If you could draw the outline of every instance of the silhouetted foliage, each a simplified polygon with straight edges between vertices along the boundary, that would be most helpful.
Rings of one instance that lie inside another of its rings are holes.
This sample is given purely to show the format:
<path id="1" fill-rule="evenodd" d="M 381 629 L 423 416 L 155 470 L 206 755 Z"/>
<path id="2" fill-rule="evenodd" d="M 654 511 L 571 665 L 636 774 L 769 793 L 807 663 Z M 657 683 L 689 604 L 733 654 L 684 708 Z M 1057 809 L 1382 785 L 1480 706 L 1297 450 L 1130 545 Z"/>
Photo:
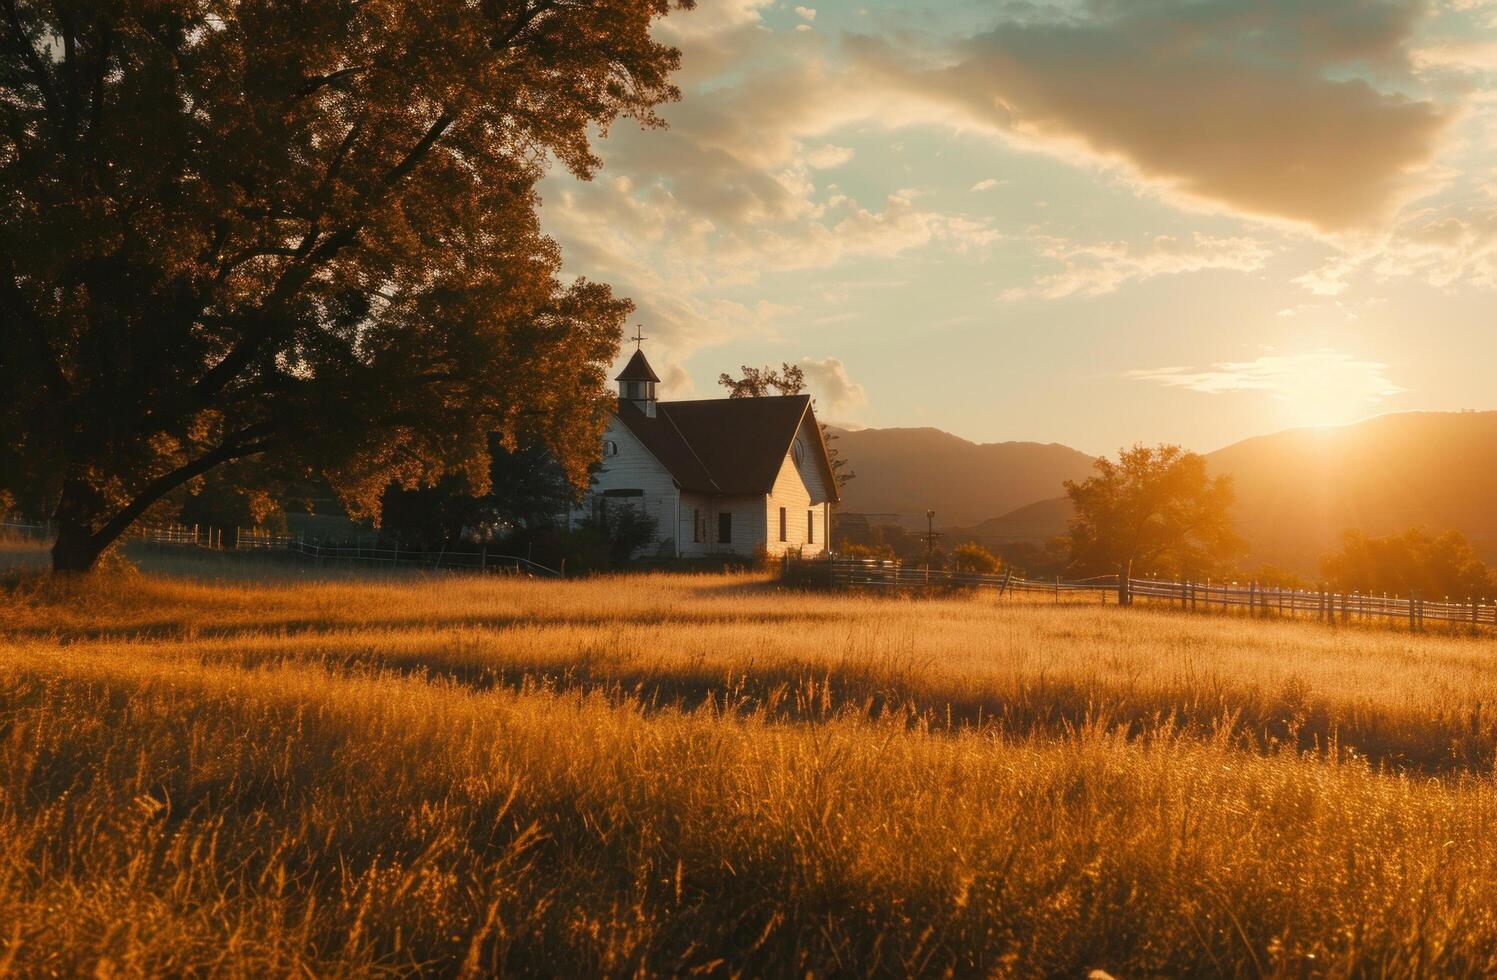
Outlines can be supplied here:
<path id="1" fill-rule="evenodd" d="M 651 37 L 673 0 L 422 0 L 410 3 L 229 4 L 184 0 L 126 0 L 89 4 L 12 0 L 0 26 L 0 343 L 0 486 L 30 512 L 50 512 L 59 527 L 53 567 L 81 570 L 152 505 L 228 460 L 256 458 L 242 473 L 259 487 L 325 473 L 354 517 L 376 516 L 386 485 L 427 486 L 456 473 L 485 490 L 487 432 L 545 444 L 577 486 L 585 484 L 610 404 L 606 377 L 630 304 L 599 283 L 559 281 L 560 251 L 538 228 L 536 186 L 550 159 L 585 178 L 598 166 L 589 137 L 623 115 L 656 126 L 655 106 L 678 95 L 668 78 L 680 55 Z"/>
<path id="2" fill-rule="evenodd" d="M 612 503 L 606 498 L 598 498 L 598 507 L 594 514 L 582 522 L 582 527 L 595 530 L 607 541 L 610 561 L 616 564 L 627 562 L 639 552 L 655 542 L 658 529 L 658 521 L 631 503 Z"/>
<path id="3" fill-rule="evenodd" d="M 956 571 L 986 574 L 996 573 L 1001 567 L 1001 561 L 983 546 L 974 542 L 967 542 L 956 546 L 952 553 L 952 566 Z"/>
<path id="4" fill-rule="evenodd" d="M 1386 593 L 1403 596 L 1416 592 L 1426 598 L 1450 598 L 1458 601 L 1493 594 L 1493 582 L 1490 570 L 1475 554 L 1465 537 L 1455 530 L 1435 536 L 1420 528 L 1393 535 L 1373 538 L 1358 530 L 1344 531 L 1341 550 L 1322 557 L 1320 564 L 1327 583 L 1332 589 L 1343 592 Z"/>
<path id="5" fill-rule="evenodd" d="M 1280 567 L 1265 564 L 1259 566 L 1256 570 L 1238 575 L 1238 579 L 1254 582 L 1263 587 L 1289 590 L 1311 588 L 1312 584 L 1301 576 Z"/>
<path id="6" fill-rule="evenodd" d="M 542 444 L 509 450 L 500 436 L 490 435 L 489 492 L 477 494 L 463 476 L 447 476 L 435 486 L 407 489 L 393 483 L 386 488 L 382 505 L 381 532 L 407 546 L 433 547 L 465 540 L 503 543 L 522 531 L 553 525 L 579 499 L 565 472 Z"/>
<path id="7" fill-rule="evenodd" d="M 241 461 L 224 464 L 200 479 L 185 498 L 175 519 L 182 525 L 223 530 L 225 544 L 232 547 L 237 543 L 237 530 L 261 527 L 276 533 L 284 533 L 286 526 L 283 509 L 268 494 L 254 486 L 254 481 L 234 471 L 248 463 Z"/>
<path id="8" fill-rule="evenodd" d="M 1041 543 L 1026 541 L 1006 542 L 994 548 L 1004 564 L 1014 569 L 1015 573 L 1030 577 L 1048 578 L 1064 573 L 1070 562 L 1069 538 L 1055 538 Z"/>
<path id="9" fill-rule="evenodd" d="M 728 389 L 730 398 L 753 397 L 766 397 L 773 391 L 781 395 L 793 395 L 801 393 L 805 388 L 804 370 L 796 365 L 782 362 L 781 368 L 777 370 L 769 366 L 757 368 L 742 364 L 742 378 L 736 379 L 726 373 L 719 374 L 718 384 Z"/>
<path id="10" fill-rule="evenodd" d="M 843 557 L 872 560 L 895 561 L 898 557 L 893 548 L 885 543 L 852 543 L 844 546 L 838 550 Z"/>
<path id="11" fill-rule="evenodd" d="M 1204 458 L 1173 445 L 1137 446 L 1121 451 L 1117 462 L 1102 457 L 1095 462 L 1096 474 L 1084 481 L 1064 482 L 1075 509 L 1069 532 L 1071 573 L 1086 575 L 1112 574 L 1129 567 L 1135 576 L 1158 575 L 1200 578 L 1229 565 L 1243 547 L 1232 526 L 1233 489 L 1229 476 L 1208 477 Z"/>

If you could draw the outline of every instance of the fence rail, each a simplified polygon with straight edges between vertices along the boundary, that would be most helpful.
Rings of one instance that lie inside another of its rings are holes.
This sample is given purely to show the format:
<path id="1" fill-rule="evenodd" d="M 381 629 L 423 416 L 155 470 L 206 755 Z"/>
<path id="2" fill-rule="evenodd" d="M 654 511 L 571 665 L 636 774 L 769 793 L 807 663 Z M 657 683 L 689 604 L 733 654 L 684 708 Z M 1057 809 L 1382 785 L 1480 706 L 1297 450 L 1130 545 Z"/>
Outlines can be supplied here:
<path id="1" fill-rule="evenodd" d="M 828 560 L 784 563 L 786 578 L 841 590 L 987 589 L 998 593 L 1039 593 L 1073 601 L 1088 597 L 1100 602 L 1129 606 L 1139 599 L 1191 611 L 1236 610 L 1252 615 L 1312 616 L 1320 621 L 1398 621 L 1418 630 L 1427 622 L 1497 627 L 1497 601 L 1483 597 L 1427 599 L 1423 597 L 1271 587 L 1254 583 L 1166 580 L 1115 575 L 1076 580 L 1027 578 L 1010 570 L 997 575 L 941 569 L 928 569 L 880 560 L 835 558 Z"/>
<path id="2" fill-rule="evenodd" d="M 137 528 L 128 537 L 148 545 L 188 547 L 216 551 L 245 551 L 280 552 L 320 564 L 341 563 L 396 566 L 406 565 L 439 569 L 467 569 L 488 572 L 511 572 L 546 577 L 563 577 L 563 570 L 553 569 L 524 557 L 506 554 L 480 547 L 476 550 L 442 549 L 437 551 L 365 544 L 331 543 L 308 540 L 304 537 L 273 533 L 259 528 L 218 528 L 198 526 L 167 525 Z M 0 528 L 11 533 L 40 538 L 51 538 L 50 526 L 43 524 L 0 523 Z"/>

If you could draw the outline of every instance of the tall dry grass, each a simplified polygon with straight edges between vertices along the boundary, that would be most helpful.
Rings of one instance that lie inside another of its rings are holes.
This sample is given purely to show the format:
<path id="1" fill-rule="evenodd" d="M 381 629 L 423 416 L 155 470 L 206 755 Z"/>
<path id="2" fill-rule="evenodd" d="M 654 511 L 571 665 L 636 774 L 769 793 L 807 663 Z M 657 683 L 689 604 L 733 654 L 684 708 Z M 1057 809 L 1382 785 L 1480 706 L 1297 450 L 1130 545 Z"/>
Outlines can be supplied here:
<path id="1" fill-rule="evenodd" d="M 547 584 L 430 576 L 212 582 L 144 575 L 85 583 L 12 582 L 0 613 L 0 925 L 0 963 L 22 974 L 307 973 L 737 974 L 840 973 L 1071 974 L 1450 974 L 1497 970 L 1497 860 L 1487 846 L 1497 818 L 1485 708 L 1493 683 L 1485 642 L 1123 611 L 954 600 L 884 601 L 778 592 L 766 579 L 641 577 Z M 1301 751 L 1305 729 L 1320 726 L 1335 751 Z"/>

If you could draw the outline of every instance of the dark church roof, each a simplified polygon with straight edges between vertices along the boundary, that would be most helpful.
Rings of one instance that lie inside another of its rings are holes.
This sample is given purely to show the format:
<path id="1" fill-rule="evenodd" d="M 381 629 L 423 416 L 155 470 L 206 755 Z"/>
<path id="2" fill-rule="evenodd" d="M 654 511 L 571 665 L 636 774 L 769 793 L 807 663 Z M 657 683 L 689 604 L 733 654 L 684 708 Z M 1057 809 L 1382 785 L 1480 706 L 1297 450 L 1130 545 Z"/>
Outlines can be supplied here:
<path id="1" fill-rule="evenodd" d="M 641 381 L 658 383 L 660 381 L 649 364 L 641 349 L 637 349 L 635 353 L 615 381 Z"/>
<path id="2" fill-rule="evenodd" d="M 807 448 L 817 456 L 827 491 L 834 503 L 839 497 L 831 468 L 807 395 L 727 398 L 656 403 L 656 417 L 650 418 L 631 401 L 622 401 L 617 416 L 659 461 L 684 490 L 713 494 L 741 495 L 770 493 L 803 419 L 809 419 L 816 442 Z"/>

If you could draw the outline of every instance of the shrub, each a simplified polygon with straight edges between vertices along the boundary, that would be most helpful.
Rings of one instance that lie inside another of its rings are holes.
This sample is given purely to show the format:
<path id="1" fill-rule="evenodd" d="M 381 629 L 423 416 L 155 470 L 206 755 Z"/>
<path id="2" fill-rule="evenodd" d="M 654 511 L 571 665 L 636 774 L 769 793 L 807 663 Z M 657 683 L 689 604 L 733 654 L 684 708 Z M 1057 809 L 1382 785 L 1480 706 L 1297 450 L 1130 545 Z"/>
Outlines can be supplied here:
<path id="1" fill-rule="evenodd" d="M 1002 566 L 998 558 L 981 545 L 974 542 L 969 542 L 957 546 L 953 552 L 953 567 L 960 572 L 987 574 L 996 573 Z"/>

